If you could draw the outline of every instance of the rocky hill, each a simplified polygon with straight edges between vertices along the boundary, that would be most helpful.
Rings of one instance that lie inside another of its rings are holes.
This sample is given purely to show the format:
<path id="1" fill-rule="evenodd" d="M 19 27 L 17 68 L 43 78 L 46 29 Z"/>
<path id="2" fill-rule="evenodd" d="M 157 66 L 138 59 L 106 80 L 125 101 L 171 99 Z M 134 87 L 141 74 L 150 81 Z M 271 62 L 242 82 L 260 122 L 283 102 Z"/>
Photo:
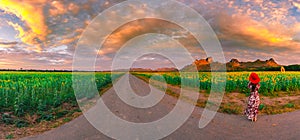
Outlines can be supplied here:
<path id="1" fill-rule="evenodd" d="M 273 58 L 269 58 L 271 59 L 263 61 L 258 59 L 256 61 L 252 62 L 241 62 L 237 59 L 231 59 L 227 64 L 226 62 L 226 67 L 227 71 L 245 71 L 252 70 L 250 71 L 263 70 L 276 70 L 278 67 L 280 71 L 281 64 L 280 66 Z M 199 72 L 200 71 L 209 71 L 211 70 L 211 66 L 218 68 L 218 67 L 222 67 L 223 64 L 218 62 L 214 62 L 212 58 L 211 57 L 207 57 L 209 58 L 195 60 L 193 64 L 188 65 L 183 68 L 182 71 L 191 71 L 194 66 L 196 66 Z"/>
<path id="2" fill-rule="evenodd" d="M 227 63 L 226 62 L 226 67 L 228 71 L 243 70 L 259 70 L 271 68 L 278 67 L 282 66 L 277 63 L 276 62 L 273 58 L 269 58 L 271 59 L 263 61 L 258 59 L 256 61 L 252 62 L 240 62 L 236 59 L 231 59 L 231 61 Z"/>
<path id="3" fill-rule="evenodd" d="M 205 59 L 198 59 L 193 62 L 193 64 L 187 65 L 179 71 L 192 71 L 195 65 L 199 72 L 200 71 L 211 71 L 211 67 L 213 67 L 213 70 L 217 71 L 221 71 L 222 67 L 223 69 L 226 64 L 226 71 L 280 71 L 280 70 L 283 65 L 278 64 L 273 58 L 268 59 L 263 61 L 264 60 L 256 59 L 258 60 L 252 62 L 250 61 L 246 62 L 242 62 L 237 59 L 231 59 L 228 63 L 224 64 L 217 62 L 213 62 L 213 58 L 209 57 Z M 144 68 L 131 68 L 130 71 L 135 72 L 175 72 L 180 70 L 175 69 L 177 68 L 160 68 L 156 69 Z M 292 71 L 300 71 L 300 65 L 291 65 L 287 66 L 284 66 L 285 70 Z"/>

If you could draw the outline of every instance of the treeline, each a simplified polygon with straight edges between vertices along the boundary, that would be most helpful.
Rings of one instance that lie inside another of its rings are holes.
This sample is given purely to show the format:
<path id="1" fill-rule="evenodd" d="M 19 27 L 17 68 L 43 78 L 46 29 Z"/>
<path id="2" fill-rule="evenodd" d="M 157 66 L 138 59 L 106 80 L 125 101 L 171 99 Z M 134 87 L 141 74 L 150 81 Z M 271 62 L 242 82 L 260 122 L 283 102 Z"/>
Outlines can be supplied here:
<path id="1" fill-rule="evenodd" d="M 252 68 L 238 68 L 240 67 L 234 68 L 227 68 L 226 71 L 229 72 L 234 72 L 249 71 L 281 71 L 281 66 L 277 67 L 268 67 Z M 290 65 L 288 66 L 284 66 L 285 71 L 300 71 L 300 65 Z M 208 67 L 207 69 L 198 69 L 199 72 L 211 72 L 211 70 L 209 66 Z M 219 70 L 214 70 L 217 71 Z"/>
<path id="2" fill-rule="evenodd" d="M 12 71 L 27 72 L 73 72 L 70 70 L 45 70 L 31 69 L 0 69 L 0 71 Z"/>
<path id="3" fill-rule="evenodd" d="M 300 65 L 290 65 L 288 66 L 284 66 L 285 71 L 300 71 Z M 268 71 L 280 71 L 281 69 L 281 67 L 269 67 L 261 70 Z"/>
<path id="4" fill-rule="evenodd" d="M 0 71 L 9 71 L 24 72 L 112 72 L 110 71 L 89 71 L 77 70 L 71 71 L 73 70 L 45 70 L 31 69 L 25 69 L 27 70 L 21 69 L 23 70 L 19 69 L 20 70 L 16 69 L 0 69 Z"/>

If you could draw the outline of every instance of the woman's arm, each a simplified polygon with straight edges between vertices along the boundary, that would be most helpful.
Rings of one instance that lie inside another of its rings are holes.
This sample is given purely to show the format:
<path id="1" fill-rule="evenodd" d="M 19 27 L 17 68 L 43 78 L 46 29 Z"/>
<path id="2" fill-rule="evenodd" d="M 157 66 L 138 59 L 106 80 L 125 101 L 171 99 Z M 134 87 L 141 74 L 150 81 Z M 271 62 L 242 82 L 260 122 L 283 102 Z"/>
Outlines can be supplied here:
<path id="1" fill-rule="evenodd" d="M 248 83 L 248 88 L 251 89 L 251 82 Z"/>
<path id="2" fill-rule="evenodd" d="M 259 82 L 256 87 L 257 89 L 258 91 L 260 87 L 260 86 Z"/>

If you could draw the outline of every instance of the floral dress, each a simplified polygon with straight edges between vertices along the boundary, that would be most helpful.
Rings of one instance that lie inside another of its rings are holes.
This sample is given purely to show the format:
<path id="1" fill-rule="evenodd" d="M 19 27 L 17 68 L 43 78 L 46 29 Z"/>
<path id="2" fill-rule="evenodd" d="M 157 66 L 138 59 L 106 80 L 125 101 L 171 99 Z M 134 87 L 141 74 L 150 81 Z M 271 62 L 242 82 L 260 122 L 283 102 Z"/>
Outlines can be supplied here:
<path id="1" fill-rule="evenodd" d="M 260 100 L 258 90 L 260 88 L 260 84 L 252 85 L 254 84 L 249 83 L 248 85 L 248 89 L 249 87 L 251 91 L 250 97 L 249 95 L 247 107 L 245 111 L 245 115 L 251 120 L 257 117 L 259 104 L 260 104 Z M 252 86 L 256 86 L 253 92 L 252 87 Z"/>

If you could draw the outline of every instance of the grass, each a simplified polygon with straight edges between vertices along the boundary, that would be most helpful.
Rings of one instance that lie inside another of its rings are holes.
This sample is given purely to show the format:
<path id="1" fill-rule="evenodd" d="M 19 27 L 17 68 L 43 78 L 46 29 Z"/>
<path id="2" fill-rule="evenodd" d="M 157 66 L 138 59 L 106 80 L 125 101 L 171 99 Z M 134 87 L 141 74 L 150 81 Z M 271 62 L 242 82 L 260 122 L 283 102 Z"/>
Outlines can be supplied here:
<path id="1" fill-rule="evenodd" d="M 183 73 L 175 72 L 160 72 L 156 73 L 152 72 L 135 72 L 134 75 L 136 75 L 148 78 L 154 76 L 154 79 L 160 81 L 159 78 L 155 79 L 155 77 L 162 76 L 164 77 L 164 81 L 171 85 L 177 86 L 181 86 L 181 80 L 185 80 L 185 83 L 187 83 L 191 86 L 196 86 L 195 81 L 198 81 L 199 90 L 210 91 L 211 89 L 211 85 L 214 84 L 218 85 L 218 84 L 222 85 L 222 83 L 226 82 L 225 91 L 227 93 L 237 92 L 247 94 L 249 94 L 249 90 L 247 87 L 249 81 L 248 79 L 250 72 L 226 72 L 226 81 L 222 81 L 222 79 L 212 79 L 211 72 L 199 72 L 198 75 L 199 79 L 195 79 L 197 78 L 195 73 L 187 72 L 181 72 Z M 299 93 L 300 89 L 300 72 L 287 72 L 283 73 L 279 72 L 257 72 L 260 77 L 261 81 L 260 83 L 261 87 L 259 90 L 260 94 L 266 96 L 274 97 L 283 96 L 280 94 L 292 94 Z M 222 73 L 214 73 L 218 76 Z"/>
<path id="2" fill-rule="evenodd" d="M 55 122 L 51 127 L 56 127 L 66 122 L 67 122 L 81 114 L 73 89 L 72 76 L 72 72 L 0 72 L 0 125 L 5 125 L 18 128 L 27 127 L 35 127 L 46 122 Z M 107 72 L 99 73 L 95 73 L 95 80 L 98 92 L 97 94 L 101 95 L 105 91 L 113 84 L 110 84 L 124 73 L 113 73 L 113 80 L 111 77 L 111 73 Z M 85 98 L 87 99 L 94 95 L 86 94 L 79 94 L 77 99 Z M 82 75 L 89 74 L 87 73 L 75 73 Z M 83 89 L 82 93 L 87 93 L 87 90 Z M 2 138 L 7 137 L 2 135 Z M 86 80 L 92 80 L 91 78 Z M 89 85 L 91 82 L 87 82 Z M 56 121 L 60 120 L 60 122 Z"/>
<path id="3" fill-rule="evenodd" d="M 261 99 L 261 103 L 259 107 L 260 114 L 279 114 L 294 111 L 300 109 L 300 102 L 298 96 L 300 96 L 298 87 L 298 83 L 300 79 L 288 86 L 294 87 L 295 91 L 290 91 L 292 90 L 287 91 L 286 88 L 277 88 L 281 90 L 268 94 L 260 94 Z M 247 98 L 250 92 L 247 86 L 248 81 L 245 75 L 250 72 L 234 72 L 232 73 L 228 73 L 231 79 L 226 79 L 229 80 L 235 81 L 235 83 L 230 83 L 238 85 L 236 87 L 246 88 L 243 90 L 231 90 L 227 91 L 224 95 L 223 100 L 218 111 L 223 113 L 232 114 L 242 114 L 246 106 Z M 268 74 L 272 76 L 267 76 L 267 78 L 274 77 L 273 79 L 280 79 L 275 77 L 280 75 L 280 76 L 293 80 L 293 76 L 299 78 L 300 72 L 283 73 L 281 74 L 277 72 L 268 72 L 266 73 L 260 72 L 260 75 L 265 75 L 262 78 L 262 82 L 266 81 L 266 75 Z M 178 73 L 170 72 L 150 73 L 146 73 L 133 73 L 134 75 L 147 82 L 148 82 L 151 75 L 157 74 L 161 75 L 165 78 L 169 76 L 178 76 Z M 177 84 L 171 83 L 169 77 L 169 80 L 166 79 L 168 86 L 165 93 L 178 98 L 180 93 L 174 88 L 180 88 L 179 82 L 174 82 Z M 198 90 L 202 91 L 198 93 L 202 96 L 197 101 L 196 106 L 202 107 L 206 106 L 209 93 L 209 89 L 205 89 L 207 86 Z M 203 78 L 207 80 L 200 79 L 203 83 L 209 79 L 208 73 L 199 73 L 199 75 L 204 74 Z M 152 86 L 159 87 L 160 80 L 156 80 L 157 84 Z M 269 87 L 265 87 L 265 89 L 269 89 Z M 234 78 L 235 75 L 238 78 Z M 237 79 L 239 80 L 232 80 Z M 245 91 L 243 92 L 238 91 Z"/>
<path id="4" fill-rule="evenodd" d="M 5 139 L 14 139 L 14 138 L 13 134 L 10 134 L 6 136 Z"/>

